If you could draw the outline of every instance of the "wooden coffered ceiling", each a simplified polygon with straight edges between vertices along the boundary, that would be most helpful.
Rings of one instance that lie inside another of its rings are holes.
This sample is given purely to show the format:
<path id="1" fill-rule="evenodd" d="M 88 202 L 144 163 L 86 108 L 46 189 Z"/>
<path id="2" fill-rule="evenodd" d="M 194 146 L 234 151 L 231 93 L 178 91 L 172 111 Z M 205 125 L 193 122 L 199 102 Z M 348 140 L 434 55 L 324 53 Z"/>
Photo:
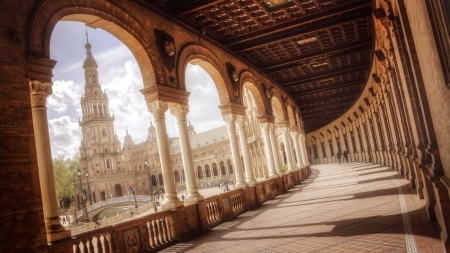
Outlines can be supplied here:
<path id="1" fill-rule="evenodd" d="M 301 110 L 307 134 L 331 122 L 347 111 L 355 102 L 364 88 L 370 71 L 373 53 L 372 0 L 191 0 L 142 0 L 156 9 L 170 15 L 180 22 L 198 30 L 242 57 L 264 72 L 293 96 Z"/>

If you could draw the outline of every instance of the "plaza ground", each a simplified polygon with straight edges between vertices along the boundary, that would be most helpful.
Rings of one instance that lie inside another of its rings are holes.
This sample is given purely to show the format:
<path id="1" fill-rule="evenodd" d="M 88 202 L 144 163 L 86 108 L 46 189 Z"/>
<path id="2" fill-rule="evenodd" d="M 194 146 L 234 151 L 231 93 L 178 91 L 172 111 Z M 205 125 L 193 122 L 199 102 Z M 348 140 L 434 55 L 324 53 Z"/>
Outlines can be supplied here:
<path id="1" fill-rule="evenodd" d="M 219 225 L 201 237 L 191 241 L 177 244 L 162 251 L 164 252 L 421 252 L 444 252 L 438 233 L 439 229 L 437 223 L 428 221 L 424 201 L 418 198 L 415 191 L 402 176 L 390 168 L 375 164 L 354 162 L 356 163 L 313 165 L 311 177 L 288 192 L 264 203 L 262 207 L 244 213 L 237 218 Z"/>

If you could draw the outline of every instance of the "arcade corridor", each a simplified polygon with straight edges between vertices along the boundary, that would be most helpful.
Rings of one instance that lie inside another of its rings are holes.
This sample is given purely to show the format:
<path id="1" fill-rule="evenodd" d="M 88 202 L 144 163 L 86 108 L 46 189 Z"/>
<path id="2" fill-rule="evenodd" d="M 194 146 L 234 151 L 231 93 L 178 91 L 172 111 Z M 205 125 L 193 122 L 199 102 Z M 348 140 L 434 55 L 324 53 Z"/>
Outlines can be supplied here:
<path id="1" fill-rule="evenodd" d="M 444 252 L 437 231 L 439 231 L 438 225 L 428 221 L 423 201 L 418 199 L 414 189 L 407 185 L 408 181 L 395 171 L 386 167 L 374 164 L 353 162 L 340 165 L 335 164 L 317 165 L 312 166 L 312 175 L 306 181 L 292 189 L 286 194 L 278 196 L 264 203 L 262 207 L 242 214 L 237 218 L 222 224 L 198 239 L 174 245 L 162 252 L 421 252 Z"/>

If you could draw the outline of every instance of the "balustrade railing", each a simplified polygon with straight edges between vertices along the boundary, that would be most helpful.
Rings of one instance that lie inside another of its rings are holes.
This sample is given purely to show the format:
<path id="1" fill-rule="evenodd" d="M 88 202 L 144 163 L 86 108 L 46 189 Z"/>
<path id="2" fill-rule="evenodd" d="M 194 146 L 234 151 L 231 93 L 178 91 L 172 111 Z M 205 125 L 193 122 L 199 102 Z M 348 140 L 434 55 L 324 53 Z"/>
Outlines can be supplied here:
<path id="1" fill-rule="evenodd" d="M 129 195 L 127 196 L 123 196 L 110 199 L 103 201 L 98 202 L 91 205 L 86 208 L 88 212 L 88 213 L 104 206 L 120 203 L 126 202 L 130 202 L 134 201 L 134 197 L 133 195 Z M 150 196 L 146 195 L 136 195 L 136 201 L 141 202 L 150 202 Z M 84 215 L 83 214 L 83 209 L 80 209 L 77 213 L 77 218 L 79 218 Z"/>
<path id="2" fill-rule="evenodd" d="M 55 242 L 49 245 L 48 251 L 56 253 L 64 252 L 83 253 L 88 253 L 92 252 L 99 253 L 140 252 L 156 252 L 179 242 L 199 235 L 219 225 L 261 205 L 269 199 L 285 192 L 285 189 L 292 188 L 295 183 L 301 181 L 294 178 L 298 178 L 298 171 L 286 174 L 279 178 L 271 179 L 259 183 L 254 187 L 234 190 L 210 197 L 193 205 L 188 205 L 180 208 L 162 211 L 156 213 L 135 211 L 136 215 L 129 213 L 125 220 L 114 220 L 113 224 L 106 222 L 108 219 L 100 221 L 102 226 L 89 231 L 72 231 L 72 238 Z M 129 196 L 114 199 L 114 204 L 123 201 L 130 201 Z M 141 201 L 149 200 L 149 196 L 136 196 Z M 303 171 L 308 177 L 310 173 L 309 168 Z M 86 227 L 95 224 L 91 222 L 85 225 Z M 150 204 L 143 207 L 149 209 Z"/>

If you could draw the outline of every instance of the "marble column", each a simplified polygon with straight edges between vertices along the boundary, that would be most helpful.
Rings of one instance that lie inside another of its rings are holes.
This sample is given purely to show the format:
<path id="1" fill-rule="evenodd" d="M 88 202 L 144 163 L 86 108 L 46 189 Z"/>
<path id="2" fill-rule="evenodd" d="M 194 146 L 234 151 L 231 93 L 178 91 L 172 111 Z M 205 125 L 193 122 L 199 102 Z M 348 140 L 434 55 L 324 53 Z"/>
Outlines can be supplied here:
<path id="1" fill-rule="evenodd" d="M 237 142 L 237 138 L 235 126 L 236 120 L 236 116 L 232 114 L 226 114 L 228 115 L 223 115 L 223 118 L 227 125 L 230 143 L 231 152 L 232 152 L 233 161 L 234 169 L 234 173 L 236 177 L 236 183 L 235 188 L 243 188 L 248 187 L 248 184 L 245 182 L 243 174 L 243 169 L 242 169 L 240 156 L 238 143 Z"/>
<path id="2" fill-rule="evenodd" d="M 304 165 L 302 159 L 301 153 L 301 149 L 299 143 L 298 133 L 294 131 L 292 133 L 293 137 L 295 150 L 295 154 L 297 158 L 297 168 L 299 169 L 303 167 Z"/>
<path id="3" fill-rule="evenodd" d="M 272 154 L 274 161 L 275 166 L 278 176 L 282 176 L 283 174 L 281 170 L 279 156 L 277 151 L 278 149 L 276 144 L 275 125 L 271 123 L 269 123 L 269 130 L 270 138 L 272 149 Z"/>
<path id="4" fill-rule="evenodd" d="M 246 174 L 246 181 L 249 186 L 253 186 L 257 184 L 257 182 L 254 177 L 252 164 L 251 161 L 246 131 L 245 124 L 246 117 L 242 115 L 238 115 L 236 121 L 238 128 L 240 141 L 243 157 Z"/>
<path id="5" fill-rule="evenodd" d="M 168 109 L 168 102 L 158 101 L 147 103 L 147 105 L 149 110 L 152 114 L 154 119 L 157 137 L 158 148 L 160 159 L 165 192 L 164 197 L 164 203 L 162 206 L 163 210 L 171 209 L 179 207 L 183 205 L 183 203 L 177 196 L 172 165 L 170 156 L 169 143 L 165 122 L 165 113 Z"/>
<path id="6" fill-rule="evenodd" d="M 55 184 L 53 170 L 53 166 L 51 154 L 49 133 L 47 113 L 46 102 L 47 97 L 52 94 L 52 82 L 43 82 L 33 80 L 29 82 L 33 125 L 35 141 L 39 176 L 42 200 L 45 226 L 47 238 L 48 243 L 71 237 L 71 232 L 67 230 L 61 225 L 59 216 Z"/>
<path id="7" fill-rule="evenodd" d="M 260 123 L 264 139 L 267 163 L 269 167 L 269 178 L 277 178 L 278 176 L 275 165 L 272 147 L 272 143 L 271 136 L 269 132 L 269 124 L 271 123 L 265 122 L 261 123 Z"/>
<path id="8" fill-rule="evenodd" d="M 188 195 L 184 200 L 185 203 L 195 203 L 204 199 L 204 198 L 198 191 L 194 169 L 192 157 L 192 153 L 190 144 L 189 135 L 186 118 L 186 116 L 189 111 L 189 106 L 180 104 L 174 104 L 170 103 L 170 110 L 171 114 L 175 116 L 177 120 L 179 135 L 180 146 L 181 148 L 182 161 L 185 172 L 186 182 Z M 180 173 L 180 177 L 182 176 Z"/>
<path id="9" fill-rule="evenodd" d="M 305 141 L 305 137 L 301 135 L 300 136 L 300 144 L 303 150 L 302 149 L 303 160 L 305 164 L 305 166 L 311 165 L 310 164 L 308 158 L 306 147 Z"/>
<path id="10" fill-rule="evenodd" d="M 284 141 L 285 150 L 287 158 L 288 168 L 287 172 L 291 172 L 295 171 L 295 166 L 294 168 L 292 153 L 290 149 L 291 149 L 289 128 L 286 126 L 282 127 L 281 128 L 281 129 Z"/>

